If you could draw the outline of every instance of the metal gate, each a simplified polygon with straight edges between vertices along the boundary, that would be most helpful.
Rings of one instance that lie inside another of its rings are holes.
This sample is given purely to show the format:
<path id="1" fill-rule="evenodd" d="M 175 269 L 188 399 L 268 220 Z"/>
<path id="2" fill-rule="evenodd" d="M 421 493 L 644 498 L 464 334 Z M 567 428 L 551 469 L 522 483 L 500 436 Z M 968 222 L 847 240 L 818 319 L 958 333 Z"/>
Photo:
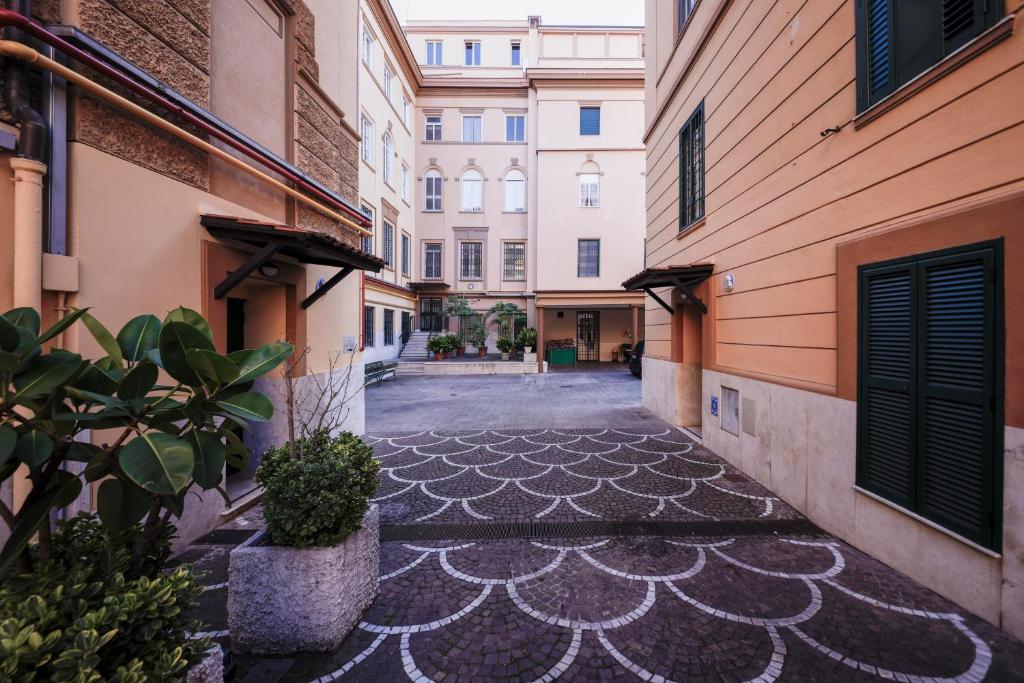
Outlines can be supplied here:
<path id="1" fill-rule="evenodd" d="M 420 331 L 427 332 L 441 332 L 443 328 L 442 300 L 439 298 L 425 298 L 421 300 L 420 311 Z"/>
<path id="2" fill-rule="evenodd" d="M 600 317 L 598 311 L 577 311 L 577 348 L 576 353 L 577 361 L 600 361 L 600 344 L 599 339 Z"/>

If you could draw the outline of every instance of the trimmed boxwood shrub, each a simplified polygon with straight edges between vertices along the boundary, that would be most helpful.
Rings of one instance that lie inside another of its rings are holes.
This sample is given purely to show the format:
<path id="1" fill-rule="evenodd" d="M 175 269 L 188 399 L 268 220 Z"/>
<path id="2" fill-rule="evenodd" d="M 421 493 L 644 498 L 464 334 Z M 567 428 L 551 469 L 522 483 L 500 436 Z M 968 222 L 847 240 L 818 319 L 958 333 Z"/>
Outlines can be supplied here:
<path id="1" fill-rule="evenodd" d="M 334 546 L 361 527 L 361 521 L 369 505 L 368 500 L 377 490 L 379 465 L 373 457 L 373 449 L 351 433 L 345 432 L 333 437 L 324 429 L 296 441 L 294 450 L 287 444 L 266 453 L 255 475 L 256 481 L 264 487 L 262 503 L 269 539 L 272 544 L 293 547 Z"/>
<path id="2" fill-rule="evenodd" d="M 159 570 L 170 554 L 171 530 L 162 531 L 144 558 L 131 556 L 139 531 L 137 526 L 112 539 L 95 515 L 82 514 L 59 524 L 52 537 L 52 558 L 36 558 L 33 572 L 6 578 L 0 586 L 0 680 L 147 683 L 183 680 L 189 667 L 201 660 L 211 644 L 208 639 L 189 640 L 188 631 L 199 631 L 199 623 L 186 615 L 202 591 L 190 569 L 182 566 L 163 575 Z"/>

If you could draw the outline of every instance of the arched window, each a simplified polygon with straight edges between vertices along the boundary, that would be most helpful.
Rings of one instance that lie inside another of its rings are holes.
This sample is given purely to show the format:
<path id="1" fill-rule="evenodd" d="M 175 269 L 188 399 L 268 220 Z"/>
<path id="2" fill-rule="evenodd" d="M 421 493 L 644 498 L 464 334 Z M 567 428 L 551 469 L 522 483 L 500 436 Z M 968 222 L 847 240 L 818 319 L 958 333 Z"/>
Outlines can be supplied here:
<path id="1" fill-rule="evenodd" d="M 596 163 L 592 162 L 587 162 L 583 166 L 579 175 L 580 181 L 580 206 L 584 208 L 597 208 L 600 204 L 600 170 Z"/>
<path id="2" fill-rule="evenodd" d="M 383 173 L 384 181 L 390 185 L 393 184 L 394 148 L 393 140 L 390 133 L 385 132 L 383 139 Z"/>
<path id="3" fill-rule="evenodd" d="M 429 169 L 425 176 L 425 211 L 442 211 L 442 177 L 440 172 L 435 169 Z"/>
<path id="4" fill-rule="evenodd" d="M 521 170 L 513 169 L 508 172 L 505 177 L 505 210 L 509 212 L 524 212 L 526 208 L 525 176 Z"/>
<path id="5" fill-rule="evenodd" d="M 478 212 L 482 211 L 483 195 L 482 191 L 483 187 L 483 179 L 481 173 L 473 168 L 465 172 L 461 179 L 462 205 L 462 210 L 469 212 Z"/>

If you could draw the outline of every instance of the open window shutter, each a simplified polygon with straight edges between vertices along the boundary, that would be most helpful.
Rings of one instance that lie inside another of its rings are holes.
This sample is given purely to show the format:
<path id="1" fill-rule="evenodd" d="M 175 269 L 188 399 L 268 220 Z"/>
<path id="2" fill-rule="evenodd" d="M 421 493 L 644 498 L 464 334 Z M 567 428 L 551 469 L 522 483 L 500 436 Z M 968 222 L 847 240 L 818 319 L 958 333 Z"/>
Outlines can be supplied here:
<path id="1" fill-rule="evenodd" d="M 994 254 L 991 248 L 932 259 L 920 264 L 921 305 L 919 314 L 922 334 L 919 343 L 921 366 L 919 384 L 921 457 L 918 498 L 920 512 L 966 537 L 986 545 L 992 544 L 994 423 L 995 413 L 994 365 L 995 361 Z"/>
<path id="2" fill-rule="evenodd" d="M 942 38 L 944 42 L 944 51 L 947 55 L 960 47 L 982 31 L 986 25 L 986 15 L 987 5 L 992 0 L 942 0 Z"/>
<path id="3" fill-rule="evenodd" d="M 916 392 L 913 301 L 915 272 L 913 264 L 864 270 L 861 274 L 861 322 L 859 394 L 858 484 L 906 507 L 912 507 L 914 491 L 914 453 L 916 428 L 915 399 Z"/>
<path id="4" fill-rule="evenodd" d="M 894 28 L 890 0 L 858 0 L 858 38 L 860 57 L 859 109 L 864 110 L 892 91 L 895 79 L 893 59 Z"/>

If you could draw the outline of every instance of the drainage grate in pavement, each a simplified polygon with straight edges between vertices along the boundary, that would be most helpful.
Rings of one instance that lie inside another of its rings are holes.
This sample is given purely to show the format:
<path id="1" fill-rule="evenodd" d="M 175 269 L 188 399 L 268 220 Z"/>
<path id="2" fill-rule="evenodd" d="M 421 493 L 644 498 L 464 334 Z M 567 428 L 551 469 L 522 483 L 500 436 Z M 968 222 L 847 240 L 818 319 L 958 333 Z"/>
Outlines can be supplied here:
<path id="1" fill-rule="evenodd" d="M 197 545 L 217 545 L 240 544 L 247 540 L 252 535 L 257 532 L 257 529 L 216 529 L 192 542 Z"/>
<path id="2" fill-rule="evenodd" d="M 526 522 L 440 525 L 432 524 L 381 525 L 380 541 L 484 540 L 497 539 L 618 537 L 643 536 L 698 537 L 770 536 L 779 535 L 826 536 L 825 532 L 807 520 L 801 519 L 783 520 L 696 521 L 674 522 L 638 521 Z"/>

